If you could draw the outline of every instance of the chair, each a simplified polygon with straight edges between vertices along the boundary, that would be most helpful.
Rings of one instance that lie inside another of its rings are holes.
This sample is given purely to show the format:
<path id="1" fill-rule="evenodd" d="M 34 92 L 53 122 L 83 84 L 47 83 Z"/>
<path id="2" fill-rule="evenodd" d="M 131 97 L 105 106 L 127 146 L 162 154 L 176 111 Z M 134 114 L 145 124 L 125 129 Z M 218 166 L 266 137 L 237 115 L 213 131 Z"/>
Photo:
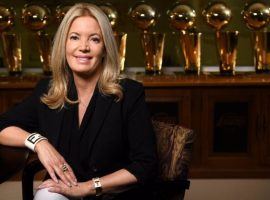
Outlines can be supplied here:
<path id="1" fill-rule="evenodd" d="M 0 145 L 0 183 L 1 183 L 7 180 L 13 175 L 24 167 L 25 164 L 28 156 L 28 150 L 27 150 L 23 148 L 19 148 L 4 146 Z"/>
<path id="2" fill-rule="evenodd" d="M 162 122 L 153 121 L 153 127 L 156 134 L 158 154 L 159 160 L 159 171 L 158 176 L 155 183 L 151 185 L 149 189 L 153 192 L 156 200 L 180 200 L 184 198 L 186 188 L 189 189 L 190 183 L 188 179 L 188 172 L 189 164 L 191 159 L 192 147 L 194 140 L 194 134 L 192 130 L 184 128 L 179 125 L 173 125 Z M 23 200 L 28 200 L 33 199 L 33 187 L 34 175 L 44 167 L 41 164 L 38 160 L 34 159 L 26 165 L 23 171 L 22 184 Z"/>

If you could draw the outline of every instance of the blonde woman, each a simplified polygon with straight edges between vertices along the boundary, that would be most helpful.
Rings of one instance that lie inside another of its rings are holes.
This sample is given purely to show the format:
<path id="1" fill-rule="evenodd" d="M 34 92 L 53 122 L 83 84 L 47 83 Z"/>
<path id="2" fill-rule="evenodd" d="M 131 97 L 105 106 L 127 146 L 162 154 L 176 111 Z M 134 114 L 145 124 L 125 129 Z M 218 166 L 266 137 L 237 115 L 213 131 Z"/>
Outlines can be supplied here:
<path id="1" fill-rule="evenodd" d="M 119 69 L 118 53 L 112 30 L 107 18 L 99 8 L 91 4 L 80 3 L 72 7 L 65 16 L 56 34 L 53 46 L 51 61 L 53 74 L 52 78 L 40 81 L 32 95 L 20 104 L 1 116 L 0 123 L 0 144 L 12 146 L 25 146 L 37 153 L 38 157 L 48 172 L 47 180 L 40 185 L 35 196 L 35 200 L 72 199 L 96 199 L 96 195 L 103 199 L 138 199 L 140 195 L 147 195 L 144 190 L 143 185 L 154 177 L 156 170 L 156 153 L 154 136 L 144 97 L 144 91 L 142 85 L 129 79 L 120 78 Z"/>

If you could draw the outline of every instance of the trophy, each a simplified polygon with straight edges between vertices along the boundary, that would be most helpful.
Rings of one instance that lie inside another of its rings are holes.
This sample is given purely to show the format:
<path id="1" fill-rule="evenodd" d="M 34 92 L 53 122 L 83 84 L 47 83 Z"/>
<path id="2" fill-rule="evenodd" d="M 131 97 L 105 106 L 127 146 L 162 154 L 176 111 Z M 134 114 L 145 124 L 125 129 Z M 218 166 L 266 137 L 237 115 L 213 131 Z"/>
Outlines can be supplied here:
<path id="1" fill-rule="evenodd" d="M 50 18 L 50 10 L 45 5 L 33 4 L 27 4 L 23 7 L 22 12 L 22 19 L 23 23 L 29 30 L 34 31 L 40 56 L 40 60 L 42 64 L 43 68 L 43 71 L 44 75 L 51 75 L 50 57 L 51 49 L 51 35 L 44 32 L 45 27 L 49 24 Z"/>
<path id="2" fill-rule="evenodd" d="M 122 32 L 118 32 L 114 29 L 116 29 L 117 22 L 119 17 L 118 14 L 117 10 L 110 4 L 108 3 L 98 6 L 101 8 L 108 18 L 110 22 L 111 26 L 114 31 L 114 35 L 118 48 L 119 58 L 120 68 L 120 72 L 124 72 L 125 60 L 126 51 L 126 47 L 127 33 Z"/>
<path id="3" fill-rule="evenodd" d="M 142 1 L 136 4 L 132 7 L 131 7 L 129 11 L 129 15 L 137 27 L 142 31 L 141 36 L 141 43 L 145 58 L 145 73 L 150 75 L 161 74 L 162 72 L 162 63 L 164 47 L 165 35 L 166 34 L 162 33 L 152 32 L 149 30 L 151 26 L 154 26 L 159 16 L 155 8 L 148 4 Z"/>
<path id="4" fill-rule="evenodd" d="M 21 44 L 21 38 L 19 34 L 4 32 L 7 31 L 14 25 L 15 13 L 13 9 L 14 8 L 8 8 L 2 5 L 0 5 L 0 32 L 3 45 L 3 53 L 4 61 L 9 73 L 9 75 L 20 75 L 22 72 L 22 65 Z"/>
<path id="5" fill-rule="evenodd" d="M 256 73 L 270 72 L 270 32 L 266 31 L 262 31 L 262 29 L 268 25 L 270 20 L 270 7 L 263 3 L 257 2 L 254 3 L 246 4 L 244 9 L 242 12 L 243 18 L 245 23 L 247 27 L 253 31 L 252 39 L 252 43 L 254 47 L 253 51 L 254 53 L 254 61 L 255 69 Z"/>
<path id="6" fill-rule="evenodd" d="M 63 19 L 65 15 L 72 6 L 73 5 L 67 4 L 61 4 L 57 6 L 55 11 L 55 15 L 56 21 L 60 24 Z"/>
<path id="7" fill-rule="evenodd" d="M 185 60 L 185 64 L 184 69 L 185 73 L 190 74 L 200 74 L 201 62 L 201 33 L 195 31 L 194 27 L 196 16 L 195 10 L 190 7 L 190 6 L 183 4 L 177 3 L 172 9 L 168 11 L 169 20 L 172 27 L 179 31 L 180 35 L 180 45 L 181 45 Z"/>
<path id="8" fill-rule="evenodd" d="M 239 32 L 237 31 L 221 31 L 229 22 L 232 16 L 231 11 L 224 2 L 213 2 L 208 4 L 208 6 L 204 9 L 202 13 L 205 18 L 207 23 L 216 30 L 216 35 L 217 47 L 219 58 L 219 63 L 220 74 L 223 75 L 233 75 L 235 74 L 235 70 L 237 54 L 237 48 Z"/>

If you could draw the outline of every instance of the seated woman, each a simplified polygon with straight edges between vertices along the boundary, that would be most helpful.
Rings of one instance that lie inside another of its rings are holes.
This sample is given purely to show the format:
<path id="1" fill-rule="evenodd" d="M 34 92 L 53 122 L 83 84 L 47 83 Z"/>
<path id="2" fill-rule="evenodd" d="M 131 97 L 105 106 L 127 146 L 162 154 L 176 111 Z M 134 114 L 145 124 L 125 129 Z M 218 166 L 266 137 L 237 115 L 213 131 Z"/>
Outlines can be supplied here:
<path id="1" fill-rule="evenodd" d="M 46 169 L 48 173 L 47 179 L 39 187 L 35 196 L 35 200 L 70 199 L 95 199 L 97 195 L 102 199 L 139 199 L 138 195 L 147 195 L 144 189 L 145 183 L 149 182 L 156 174 L 156 153 L 155 138 L 146 105 L 143 87 L 140 83 L 121 77 L 119 71 L 118 51 L 110 24 L 106 16 L 99 8 L 92 4 L 80 3 L 72 7 L 65 16 L 56 34 L 52 50 L 51 61 L 53 75 L 51 79 L 41 80 L 37 85 L 32 95 L 14 108 L 1 116 L 0 121 L 0 144 L 12 146 L 26 146 L 36 152 L 39 159 Z"/>

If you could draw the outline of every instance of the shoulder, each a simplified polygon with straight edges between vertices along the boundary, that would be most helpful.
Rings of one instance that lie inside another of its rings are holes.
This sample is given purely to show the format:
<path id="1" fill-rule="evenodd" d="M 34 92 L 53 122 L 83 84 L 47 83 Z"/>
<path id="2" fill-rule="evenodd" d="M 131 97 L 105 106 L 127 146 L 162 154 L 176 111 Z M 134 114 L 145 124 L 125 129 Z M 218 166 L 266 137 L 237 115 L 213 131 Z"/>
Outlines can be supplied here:
<path id="1" fill-rule="evenodd" d="M 51 82 L 51 78 L 44 78 L 42 79 L 36 84 L 34 92 L 37 94 L 41 95 L 42 94 L 45 92 L 47 92 L 49 88 Z"/>
<path id="2" fill-rule="evenodd" d="M 144 89 L 143 85 L 141 85 L 143 84 L 139 82 L 128 78 L 123 78 L 125 79 L 121 79 L 120 84 L 122 87 L 124 93 L 128 92 L 143 91 Z"/>

